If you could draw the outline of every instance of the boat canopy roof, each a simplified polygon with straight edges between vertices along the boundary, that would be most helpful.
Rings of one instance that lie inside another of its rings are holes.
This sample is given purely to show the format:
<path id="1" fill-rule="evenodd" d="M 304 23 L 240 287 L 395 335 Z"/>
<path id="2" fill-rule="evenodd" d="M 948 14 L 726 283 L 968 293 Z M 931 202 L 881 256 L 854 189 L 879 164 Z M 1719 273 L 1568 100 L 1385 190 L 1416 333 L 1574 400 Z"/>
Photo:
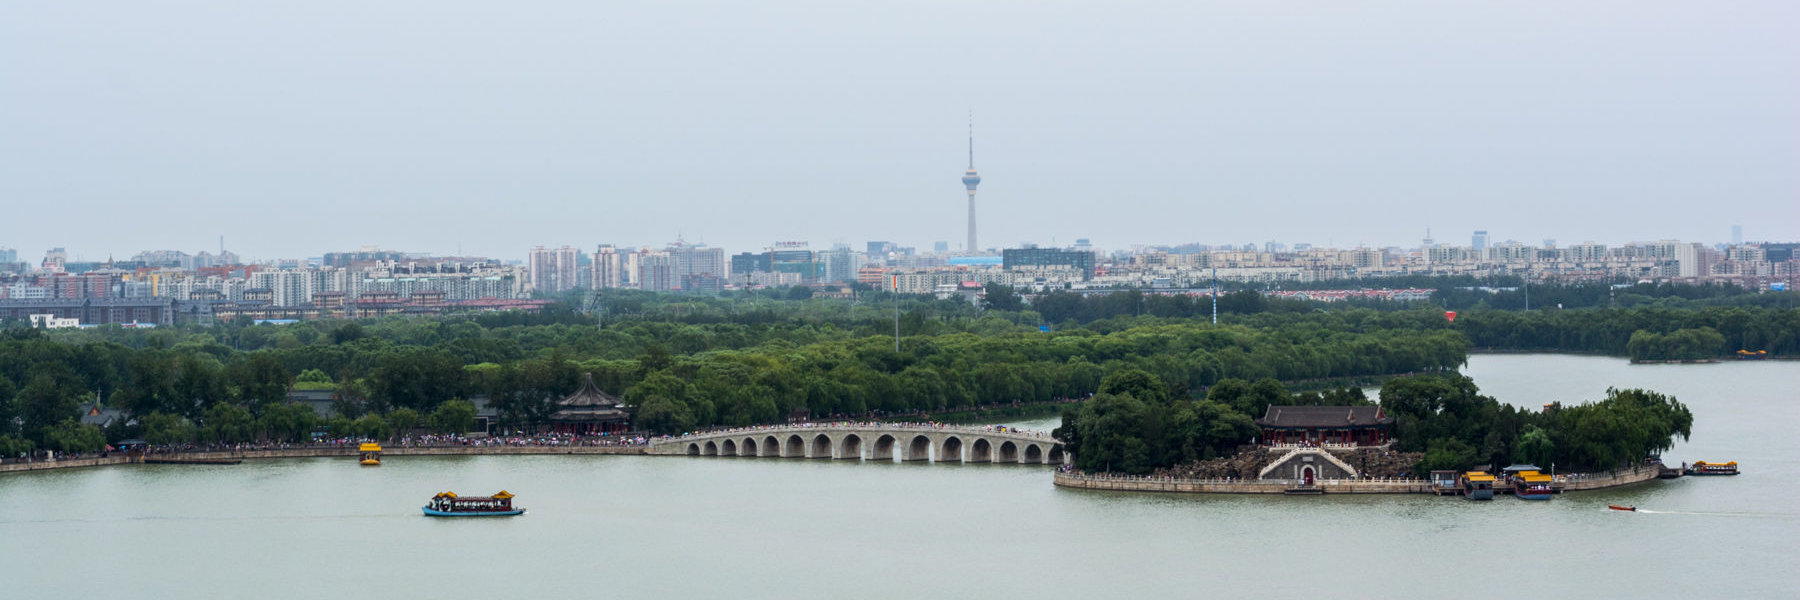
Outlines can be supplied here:
<path id="1" fill-rule="evenodd" d="M 378 443 L 367 442 L 362 444 L 358 447 L 360 452 L 379 452 L 383 450 Z"/>
<path id="2" fill-rule="evenodd" d="M 1704 461 L 1697 461 L 1693 464 L 1696 466 L 1735 466 L 1737 465 L 1736 461 L 1732 461 L 1724 463 L 1711 463 Z"/>
<path id="3" fill-rule="evenodd" d="M 1473 471 L 1464 474 L 1464 476 L 1471 481 L 1484 481 L 1491 482 L 1495 480 L 1494 476 L 1485 472 Z"/>
<path id="4" fill-rule="evenodd" d="M 1531 472 L 1520 477 L 1527 483 L 1547 483 L 1553 481 L 1551 476 L 1535 472 Z"/>
<path id="5" fill-rule="evenodd" d="M 492 498 L 497 499 L 509 499 L 515 496 L 504 490 L 501 491 L 493 495 Z"/>

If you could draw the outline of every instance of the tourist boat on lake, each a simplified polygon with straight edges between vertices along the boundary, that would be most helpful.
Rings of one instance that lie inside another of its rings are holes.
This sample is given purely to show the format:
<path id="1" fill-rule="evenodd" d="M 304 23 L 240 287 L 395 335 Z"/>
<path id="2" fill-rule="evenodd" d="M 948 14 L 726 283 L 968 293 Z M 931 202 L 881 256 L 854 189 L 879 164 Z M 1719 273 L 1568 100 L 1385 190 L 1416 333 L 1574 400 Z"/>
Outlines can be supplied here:
<path id="1" fill-rule="evenodd" d="M 512 506 L 513 495 L 503 490 L 490 497 L 459 496 L 449 491 L 439 493 L 432 498 L 429 504 L 421 508 L 426 516 L 441 517 L 484 517 L 515 516 L 525 514 L 525 509 Z"/>
<path id="2" fill-rule="evenodd" d="M 1551 485 L 1553 477 L 1534 471 L 1525 471 L 1513 476 L 1513 494 L 1523 500 L 1549 500 L 1553 497 L 1554 491 Z"/>
<path id="3" fill-rule="evenodd" d="M 1493 499 L 1495 477 L 1489 473 L 1478 471 L 1470 471 L 1463 474 L 1461 478 L 1463 496 L 1470 500 L 1489 500 Z"/>
<path id="4" fill-rule="evenodd" d="M 1692 476 L 1739 475 L 1738 464 L 1734 461 L 1723 463 L 1710 463 L 1703 461 L 1697 461 L 1684 470 L 1686 474 Z"/>
<path id="5" fill-rule="evenodd" d="M 363 443 L 359 446 L 360 460 L 360 464 L 366 466 L 379 466 L 381 463 L 380 456 L 382 449 L 378 443 L 369 442 Z"/>
<path id="6" fill-rule="evenodd" d="M 1609 509 L 1617 511 L 1626 511 L 1633 512 L 1637 511 L 1636 507 L 1629 506 L 1613 505 L 1608 505 Z"/>

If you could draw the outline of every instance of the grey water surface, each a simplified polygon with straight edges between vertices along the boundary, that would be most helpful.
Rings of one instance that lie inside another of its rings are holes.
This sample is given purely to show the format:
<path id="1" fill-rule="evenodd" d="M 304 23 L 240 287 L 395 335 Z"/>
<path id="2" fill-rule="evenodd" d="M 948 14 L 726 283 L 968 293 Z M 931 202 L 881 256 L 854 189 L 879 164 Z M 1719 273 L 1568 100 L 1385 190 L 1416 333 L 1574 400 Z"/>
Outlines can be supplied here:
<path id="1" fill-rule="evenodd" d="M 1487 503 L 1422 496 L 1262 497 L 1104 493 L 1054 488 L 1048 467 L 860 463 L 787 459 L 598 456 L 391 457 L 381 468 L 361 468 L 349 459 L 267 460 L 232 466 L 144 465 L 0 475 L 0 598 L 343 598 L 491 597 L 966 598 L 1256 597 L 1260 599 L 1515 596 L 1562 598 L 1784 598 L 1800 581 L 1800 478 L 1798 362 L 1632 366 L 1622 359 L 1556 355 L 1477 355 L 1466 369 L 1486 393 L 1520 406 L 1599 399 L 1607 387 L 1642 387 L 1675 395 L 1697 415 L 1693 438 L 1665 455 L 1670 461 L 1738 460 L 1746 471 L 1739 477 L 1687 478 L 1532 502 L 1503 497 Z M 512 519 L 429 519 L 418 508 L 437 490 L 484 494 L 511 490 L 530 514 Z M 1652 512 L 1609 512 L 1608 503 L 1636 505 Z M 1053 427 L 1049 418 L 1022 425 Z"/>

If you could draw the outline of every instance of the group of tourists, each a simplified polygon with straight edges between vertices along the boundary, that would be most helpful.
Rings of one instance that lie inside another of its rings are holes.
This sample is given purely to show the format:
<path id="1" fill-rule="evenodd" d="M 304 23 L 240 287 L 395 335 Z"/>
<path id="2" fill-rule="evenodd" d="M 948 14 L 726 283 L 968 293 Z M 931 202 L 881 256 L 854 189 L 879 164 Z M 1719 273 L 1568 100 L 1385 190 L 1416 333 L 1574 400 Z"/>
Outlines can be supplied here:
<path id="1" fill-rule="evenodd" d="M 987 433 L 1002 433 L 1049 438 L 1048 432 L 1026 430 L 1000 425 L 957 425 L 933 421 L 913 422 L 889 422 L 869 420 L 861 421 L 827 421 L 815 422 L 811 421 L 791 423 L 780 425 L 762 425 L 708 429 L 694 432 L 684 433 L 678 436 L 663 436 L 659 439 L 683 438 L 700 435 L 712 435 L 722 433 L 747 433 L 785 431 L 796 429 L 832 428 L 841 429 L 891 429 L 957 431 Z"/>
<path id="2" fill-rule="evenodd" d="M 507 446 L 513 447 L 544 446 L 558 447 L 565 446 L 585 447 L 590 446 L 625 447 L 647 445 L 648 439 L 640 435 L 581 435 L 570 433 L 543 433 L 526 435 L 472 437 L 456 434 L 428 434 L 404 437 L 399 440 L 398 447 L 431 447 L 454 446 L 488 447 Z"/>

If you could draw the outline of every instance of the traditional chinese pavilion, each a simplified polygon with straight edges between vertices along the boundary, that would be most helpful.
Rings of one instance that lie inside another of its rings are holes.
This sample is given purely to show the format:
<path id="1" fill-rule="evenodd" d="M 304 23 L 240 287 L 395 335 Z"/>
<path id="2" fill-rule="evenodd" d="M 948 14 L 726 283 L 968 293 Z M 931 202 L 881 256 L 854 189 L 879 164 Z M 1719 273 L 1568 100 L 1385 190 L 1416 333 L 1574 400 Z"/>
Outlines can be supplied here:
<path id="1" fill-rule="evenodd" d="M 592 381 L 591 373 L 585 374 L 583 385 L 575 393 L 557 402 L 559 409 L 550 417 L 555 432 L 583 435 L 631 431 L 631 409 L 623 404 L 618 398 L 602 391 Z"/>
<path id="2" fill-rule="evenodd" d="M 1334 444 L 1368 446 L 1382 445 L 1388 442 L 1394 418 L 1383 413 L 1379 406 L 1268 406 L 1264 416 L 1256 421 L 1262 430 L 1262 440 L 1265 445 L 1320 444 Z"/>

